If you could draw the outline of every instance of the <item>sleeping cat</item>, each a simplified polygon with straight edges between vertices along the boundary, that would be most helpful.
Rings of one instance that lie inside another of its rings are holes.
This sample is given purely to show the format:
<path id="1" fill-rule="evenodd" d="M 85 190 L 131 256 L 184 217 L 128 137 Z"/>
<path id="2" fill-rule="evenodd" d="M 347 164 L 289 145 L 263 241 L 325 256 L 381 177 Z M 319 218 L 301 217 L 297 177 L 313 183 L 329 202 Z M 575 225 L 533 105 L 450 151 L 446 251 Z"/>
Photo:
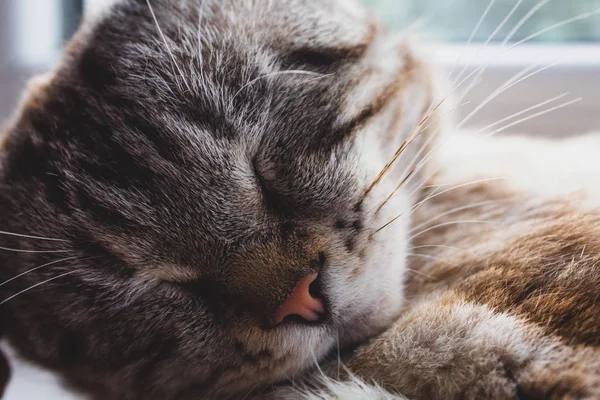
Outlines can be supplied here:
<path id="1" fill-rule="evenodd" d="M 599 374 L 593 342 L 600 313 L 595 312 L 595 219 L 560 201 L 529 203 L 530 196 L 493 181 L 427 199 L 429 185 L 465 183 L 473 169 L 467 157 L 427 163 L 437 141 L 448 131 L 447 102 L 436 72 L 419 44 L 385 31 L 357 2 L 345 0 L 119 0 L 105 13 L 86 23 L 70 44 L 58 69 L 32 84 L 1 145 L 0 190 L 0 321 L 3 334 L 22 357 L 57 373 L 75 390 L 97 399 L 173 399 L 316 396 L 337 398 L 404 395 L 412 397 L 551 396 L 594 397 Z M 570 301 L 565 307 L 527 309 L 520 303 L 566 296 L 573 291 L 591 302 Z M 499 219 L 505 226 L 437 225 L 462 214 Z M 581 272 L 580 281 L 557 273 L 567 266 Z M 463 208 L 498 200 L 508 208 Z M 306 392 L 291 384 L 304 378 L 317 392 Z M 348 355 L 347 369 L 338 367 L 338 356 Z M 512 287 L 499 279 L 515 271 Z"/>

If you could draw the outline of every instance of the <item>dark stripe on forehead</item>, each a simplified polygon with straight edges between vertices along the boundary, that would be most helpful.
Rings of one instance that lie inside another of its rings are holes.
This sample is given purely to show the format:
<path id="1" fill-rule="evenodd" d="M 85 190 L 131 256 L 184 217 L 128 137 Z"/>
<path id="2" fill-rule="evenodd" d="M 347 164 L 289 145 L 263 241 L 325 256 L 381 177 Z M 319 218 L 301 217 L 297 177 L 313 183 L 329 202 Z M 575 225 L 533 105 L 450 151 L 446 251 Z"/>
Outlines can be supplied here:
<path id="1" fill-rule="evenodd" d="M 410 70 L 414 67 L 411 61 L 407 57 L 407 62 L 403 67 L 401 72 L 397 75 L 397 80 L 392 84 L 388 86 L 379 94 L 354 117 L 340 125 L 336 127 L 333 134 L 334 138 L 340 141 L 355 135 L 357 131 L 364 127 L 368 123 L 370 119 L 380 114 L 383 110 L 400 92 L 403 88 L 410 80 Z M 401 115 L 401 109 L 396 112 Z"/>

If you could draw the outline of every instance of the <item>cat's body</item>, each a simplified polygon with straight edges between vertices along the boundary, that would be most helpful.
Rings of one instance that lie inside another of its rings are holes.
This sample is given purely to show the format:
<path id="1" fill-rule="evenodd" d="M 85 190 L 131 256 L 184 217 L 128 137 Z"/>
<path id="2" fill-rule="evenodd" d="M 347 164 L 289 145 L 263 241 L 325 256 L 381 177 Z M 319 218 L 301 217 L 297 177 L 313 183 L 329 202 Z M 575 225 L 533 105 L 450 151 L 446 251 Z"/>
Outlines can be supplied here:
<path id="1" fill-rule="evenodd" d="M 595 134 L 558 141 L 521 137 L 484 138 L 458 134 L 447 143 L 437 160 L 441 172 L 432 180 L 429 195 L 439 193 L 416 211 L 407 294 L 408 305 L 405 313 L 390 331 L 358 354 L 349 364 L 350 370 L 362 378 L 410 398 L 598 398 L 600 394 L 600 232 L 600 194 L 595 183 L 600 170 L 597 154 L 600 149 L 600 135 Z"/>
<path id="2" fill-rule="evenodd" d="M 33 87 L 2 146 L 0 229 L 3 233 L 0 278 L 2 332 L 22 356 L 59 373 L 71 385 L 98 399 L 260 397 L 271 385 L 309 376 L 317 363 L 328 373 L 338 347 L 347 350 L 392 327 L 348 361 L 349 372 L 392 393 L 416 397 L 545 396 L 566 394 L 594 397 L 599 373 L 595 351 L 598 323 L 597 222 L 593 212 L 598 193 L 591 180 L 600 169 L 592 160 L 584 172 L 577 163 L 560 176 L 551 168 L 563 160 L 529 141 L 502 144 L 509 139 L 493 139 L 474 149 L 452 138 L 423 170 L 419 164 L 448 129 L 436 76 L 415 45 L 385 33 L 355 3 L 346 1 L 120 0 L 112 10 L 86 26 L 72 42 L 60 69 Z M 283 306 L 295 303 L 299 289 L 314 308 L 278 316 Z M 575 202 L 573 174 L 590 189 L 582 210 Z M 419 203 L 431 190 L 421 185 L 466 185 Z M 340 380 L 338 398 L 352 391 L 376 390 Z M 541 166 L 523 178 L 517 159 Z M 501 180 L 469 183 L 474 179 L 503 177 L 508 172 L 516 189 Z M 573 145 L 573 160 L 597 145 Z M 493 153 L 474 163 L 487 145 Z M 283 389 L 276 396 L 303 395 Z M 315 285 L 302 284 L 318 275 Z M 539 150 L 539 160 L 526 158 Z"/>

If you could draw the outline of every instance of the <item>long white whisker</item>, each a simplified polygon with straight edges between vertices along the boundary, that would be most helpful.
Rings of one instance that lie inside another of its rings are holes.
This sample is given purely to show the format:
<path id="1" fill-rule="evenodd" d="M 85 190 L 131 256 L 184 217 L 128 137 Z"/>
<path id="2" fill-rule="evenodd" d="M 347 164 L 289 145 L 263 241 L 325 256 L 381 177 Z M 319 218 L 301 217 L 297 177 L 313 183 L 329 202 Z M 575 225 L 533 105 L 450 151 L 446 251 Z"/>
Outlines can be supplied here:
<path id="1" fill-rule="evenodd" d="M 481 27 L 487 16 L 497 0 L 491 0 L 481 17 L 478 21 L 474 29 L 471 33 L 467 41 L 466 45 L 469 46 L 472 42 L 475 36 Z M 468 63 L 463 67 L 463 68 L 456 78 L 453 83 L 455 84 L 460 79 L 471 64 L 472 60 Z"/>
<path id="2" fill-rule="evenodd" d="M 496 0 L 491 0 L 484 12 L 478 21 L 476 25 L 470 35 L 467 41 L 467 45 L 471 44 L 475 36 L 478 32 L 486 18 L 489 13 L 496 2 Z"/>
<path id="3" fill-rule="evenodd" d="M 203 40 L 202 29 L 204 1 L 202 1 L 198 8 L 198 30 L 197 34 L 198 40 L 198 51 L 200 75 L 204 74 L 203 73 L 204 56 L 203 55 L 203 45 L 202 38 Z"/>
<path id="4" fill-rule="evenodd" d="M 420 207 L 428 201 L 434 198 L 454 190 L 471 185 L 505 179 L 503 178 L 489 178 L 485 179 L 482 179 L 458 185 L 452 187 L 445 190 L 441 192 L 436 192 L 425 199 L 419 202 L 412 207 L 408 215 L 409 217 L 413 215 Z M 405 215 L 402 213 L 397 216 L 381 227 L 375 230 L 370 236 L 373 236 L 386 228 L 395 222 L 399 219 Z M 418 191 L 422 188 L 418 187 L 408 196 L 411 197 Z"/>
<path id="5" fill-rule="evenodd" d="M 525 114 L 528 112 L 535 110 L 553 102 L 554 102 L 563 98 L 569 94 L 569 92 L 566 92 L 560 95 L 544 101 L 523 110 L 501 119 L 482 128 L 481 128 L 474 133 L 476 134 L 484 132 L 501 124 L 517 117 Z"/>
<path id="6" fill-rule="evenodd" d="M 429 248 L 438 248 L 451 250 L 462 251 L 465 249 L 463 249 L 451 246 L 441 245 L 421 245 L 417 246 L 409 247 L 408 250 L 424 249 Z"/>
<path id="7" fill-rule="evenodd" d="M 9 248 L 4 247 L 0 247 L 0 250 L 21 253 L 36 253 L 40 254 L 47 253 L 66 253 L 71 251 L 69 250 L 25 250 Z"/>
<path id="8" fill-rule="evenodd" d="M 503 41 L 502 46 L 505 46 L 514 36 L 520 29 L 523 25 L 529 21 L 532 16 L 536 13 L 543 7 L 551 0 L 542 0 L 532 8 L 515 26 L 508 34 Z"/>
<path id="9" fill-rule="evenodd" d="M 322 74 L 309 71 L 297 70 L 287 70 L 285 71 L 278 71 L 271 73 L 262 75 L 250 81 L 241 87 L 235 94 L 232 99 L 232 101 L 244 90 L 255 83 L 263 79 L 276 76 L 285 75 L 305 75 L 317 77 L 314 79 L 320 79 L 328 77 L 334 74 Z"/>
<path id="10" fill-rule="evenodd" d="M 428 259 L 440 262 L 446 262 L 442 258 L 430 255 L 421 254 L 417 253 L 407 253 L 407 257 L 415 257 Z M 427 277 L 431 277 L 430 275 L 414 269 L 411 269 L 411 271 L 416 273 L 421 274 Z"/>
<path id="11" fill-rule="evenodd" d="M 517 2 L 503 20 L 493 32 L 487 40 L 484 45 L 485 49 L 488 45 L 493 39 L 509 20 L 516 11 L 521 4 L 522 4 L 523 0 L 518 0 Z"/>
<path id="12" fill-rule="evenodd" d="M 54 241 L 67 242 L 67 240 L 61 239 L 51 238 L 45 237 L 35 236 L 20 234 L 9 232 L 4 231 L 0 231 L 0 235 L 4 235 L 11 236 L 26 238 L 44 240 L 50 241 Z"/>
<path id="13" fill-rule="evenodd" d="M 506 180 L 506 178 L 489 178 L 477 180 L 457 185 L 439 192 L 434 191 L 431 195 L 424 199 L 419 202 L 412 207 L 410 215 L 414 214 L 422 205 L 431 200 L 449 192 L 462 188 L 470 186 L 477 184 L 491 182 L 495 181 Z"/>
<path id="14" fill-rule="evenodd" d="M 487 49 L 488 45 L 502 28 L 508 22 L 511 17 L 521 4 L 523 0 L 518 0 L 517 2 L 493 32 L 489 35 L 488 39 L 484 43 L 484 44 L 475 55 L 473 58 L 478 57 L 482 50 Z M 471 87 L 477 84 L 480 78 L 487 69 L 487 65 L 486 67 L 482 69 L 478 75 L 474 78 L 469 86 Z M 470 64 L 470 63 L 463 68 L 463 73 Z M 467 93 L 472 89 L 469 89 L 465 92 Z"/>
<path id="15" fill-rule="evenodd" d="M 499 87 L 491 94 L 487 97 L 476 107 L 457 125 L 456 130 L 460 129 L 467 123 L 476 115 L 486 106 L 503 93 L 510 89 L 516 85 L 556 65 L 555 63 L 549 65 L 541 67 L 534 71 L 526 75 L 515 80 L 513 80 L 524 72 L 522 71 L 530 70 L 532 67 L 528 67 L 521 71 L 511 78 L 505 83 Z"/>
<path id="16" fill-rule="evenodd" d="M 501 90 L 506 90 L 518 83 L 531 77 L 557 64 L 558 63 L 554 63 L 547 66 L 542 67 L 538 70 L 531 72 L 541 64 L 535 64 L 524 68 L 511 77 L 506 81 L 490 96 L 494 96 L 494 94 L 498 94 L 497 92 Z M 483 74 L 487 71 L 488 66 L 472 72 L 477 72 L 469 85 L 463 91 L 459 98 L 464 99 L 472 90 L 476 86 L 481 83 Z M 531 73 L 528 75 L 526 74 Z"/>
<path id="17" fill-rule="evenodd" d="M 499 133 L 530 120 L 569 106 L 580 102 L 583 98 L 578 98 L 573 100 L 572 100 L 539 112 L 520 119 L 499 128 L 488 134 L 492 136 Z"/>
<path id="18" fill-rule="evenodd" d="M 459 130 L 468 120 L 474 116 L 486 105 L 490 103 L 493 99 L 501 94 L 505 91 L 522 82 L 533 77 L 534 76 L 551 67 L 553 64 L 539 68 L 535 71 L 521 77 L 524 73 L 530 71 L 533 67 L 528 67 L 516 74 L 510 78 L 489 96 L 484 100 L 484 104 L 477 107 L 455 127 L 454 131 Z M 435 150 L 445 141 L 441 140 L 426 154 L 423 160 L 420 161 L 418 169 L 422 169 L 433 157 Z M 438 172 L 440 168 L 438 168 L 431 172 L 429 176 L 425 178 L 425 182 Z M 409 184 L 410 182 L 418 174 L 414 173 L 405 184 Z"/>
<path id="19" fill-rule="evenodd" d="M 502 54 L 522 44 L 538 37 L 544 34 L 563 26 L 589 18 L 594 16 L 600 14 L 600 8 L 587 12 L 578 15 L 564 20 L 541 30 L 535 33 L 530 35 L 523 39 L 515 43 L 505 50 Z"/>
<path id="20" fill-rule="evenodd" d="M 375 211 L 379 212 L 387 203 L 387 202 L 393 198 L 396 193 L 410 181 L 412 175 L 419 172 L 420 168 L 413 169 L 413 167 L 432 140 L 433 140 L 438 136 L 431 134 L 425 141 L 423 145 L 419 148 L 406 168 L 401 181 L 382 203 L 369 212 Z M 419 135 L 433 125 L 436 122 L 433 120 L 426 125 L 421 127 L 420 127 L 417 135 L 404 146 L 404 149 L 408 148 L 416 138 Z M 401 158 L 402 152 L 401 152 L 397 152 L 390 164 L 388 169 Z M 461 106 L 468 103 L 464 103 L 459 106 L 447 112 L 442 116 L 446 116 L 455 111 Z"/>
<path id="21" fill-rule="evenodd" d="M 462 220 L 460 221 L 453 221 L 439 224 L 426 229 L 412 236 L 408 239 L 409 241 L 413 240 L 418 237 L 433 230 L 444 227 L 449 226 L 461 224 L 488 224 L 493 223 L 489 221 L 475 220 Z"/>
<path id="22" fill-rule="evenodd" d="M 174 67 L 176 68 L 179 73 L 181 78 L 185 84 L 189 92 L 193 92 L 183 73 L 183 72 L 177 63 L 173 53 L 168 43 L 167 39 L 162 30 L 152 6 L 150 0 L 146 0 L 147 5 L 150 11 L 158 31 L 168 52 L 171 59 Z"/>
<path id="23" fill-rule="evenodd" d="M 427 278 L 432 278 L 432 275 L 426 273 L 413 268 L 405 267 L 405 270 L 408 272 L 414 273 L 414 274 L 426 277 Z M 413 253 L 407 253 L 406 256 L 409 257 L 421 257 L 426 258 L 433 257 L 435 256 L 427 256 L 419 254 Z M 438 260 L 436 261 L 440 261 L 442 260 Z"/>
<path id="24" fill-rule="evenodd" d="M 66 258 L 47 263 L 29 270 L 22 273 L 16 276 L 1 283 L 0 282 L 0 287 L 20 277 L 45 267 L 65 261 L 76 259 L 76 257 L 68 257 L 70 258 Z"/>
<path id="25" fill-rule="evenodd" d="M 488 205 L 498 205 L 509 200 L 491 200 L 489 201 L 485 201 L 471 204 L 454 208 L 443 213 L 437 215 L 425 222 L 420 224 L 417 226 L 411 229 L 410 233 L 414 233 L 413 232 L 431 224 L 433 222 L 439 219 L 444 217 L 458 212 L 481 207 Z"/>
<path id="26" fill-rule="evenodd" d="M 491 61 L 509 52 L 513 49 L 545 33 L 547 33 L 559 27 L 581 20 L 585 19 L 600 13 L 600 8 L 590 12 L 583 13 L 553 25 L 535 33 L 525 38 L 502 51 L 497 53 L 492 56 L 486 65 L 482 66 L 470 73 L 468 77 L 463 80 L 463 82 L 471 76 L 477 74 L 477 79 L 488 69 L 491 64 Z M 525 23 L 534 13 L 530 13 L 527 18 L 520 21 L 521 25 Z M 536 11 L 540 9 L 545 3 L 544 3 L 535 10 Z M 510 39 L 512 36 L 510 35 L 506 38 Z M 468 66 L 463 69 L 464 72 Z M 462 72 L 459 76 L 462 76 Z M 477 80 L 475 77 L 473 80 Z M 469 92 L 468 90 L 465 95 Z"/>
<path id="27" fill-rule="evenodd" d="M 0 306 L 20 295 L 33 289 L 40 286 L 55 280 L 74 273 L 78 271 L 75 270 L 73 271 L 67 272 L 41 282 L 21 291 L 0 302 Z"/>

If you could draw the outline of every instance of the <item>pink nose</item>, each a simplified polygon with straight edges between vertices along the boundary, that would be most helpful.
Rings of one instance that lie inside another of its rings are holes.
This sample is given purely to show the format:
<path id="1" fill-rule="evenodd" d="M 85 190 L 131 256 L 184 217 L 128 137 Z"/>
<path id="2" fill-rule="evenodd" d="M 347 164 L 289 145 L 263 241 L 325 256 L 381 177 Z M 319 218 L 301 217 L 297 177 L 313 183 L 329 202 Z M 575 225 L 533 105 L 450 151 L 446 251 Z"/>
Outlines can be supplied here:
<path id="1" fill-rule="evenodd" d="M 278 324 L 282 322 L 287 316 L 293 315 L 297 315 L 308 321 L 319 321 L 319 314 L 323 314 L 325 310 L 323 303 L 320 299 L 313 298 L 309 291 L 310 286 L 317 278 L 318 274 L 315 273 L 307 276 L 298 282 L 292 292 L 282 305 L 275 311 L 275 322 Z"/>

